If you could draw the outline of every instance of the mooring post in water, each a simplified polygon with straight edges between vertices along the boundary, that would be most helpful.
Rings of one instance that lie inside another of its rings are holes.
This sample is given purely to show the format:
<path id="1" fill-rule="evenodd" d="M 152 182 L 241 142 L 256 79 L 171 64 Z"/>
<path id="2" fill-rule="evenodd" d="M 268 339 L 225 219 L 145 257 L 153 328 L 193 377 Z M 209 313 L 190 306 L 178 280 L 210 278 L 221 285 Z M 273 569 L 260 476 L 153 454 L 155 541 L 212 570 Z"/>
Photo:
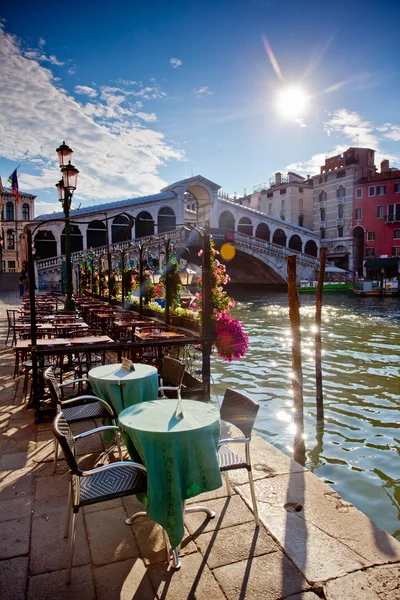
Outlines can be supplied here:
<path id="1" fill-rule="evenodd" d="M 296 255 L 288 256 L 288 291 L 289 313 L 291 326 L 292 346 L 292 380 L 294 403 L 294 423 L 296 429 L 294 443 L 294 459 L 304 465 L 305 459 L 304 430 L 303 407 L 303 382 L 302 371 L 301 348 L 300 319 L 300 305 L 296 279 Z"/>
<path id="2" fill-rule="evenodd" d="M 323 423 L 324 418 L 323 397 L 322 376 L 321 353 L 322 349 L 321 336 L 322 294 L 325 274 L 326 256 L 327 250 L 323 246 L 320 250 L 320 267 L 319 271 L 316 298 L 315 327 L 315 360 L 316 382 L 316 397 L 317 419 L 317 424 Z"/>

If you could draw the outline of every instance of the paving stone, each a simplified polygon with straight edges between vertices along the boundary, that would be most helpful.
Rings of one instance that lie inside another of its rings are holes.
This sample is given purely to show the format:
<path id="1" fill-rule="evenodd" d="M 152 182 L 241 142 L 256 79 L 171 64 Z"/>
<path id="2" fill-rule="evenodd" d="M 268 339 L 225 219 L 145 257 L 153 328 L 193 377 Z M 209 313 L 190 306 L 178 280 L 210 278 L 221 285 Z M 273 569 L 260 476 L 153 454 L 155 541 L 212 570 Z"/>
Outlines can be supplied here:
<path id="1" fill-rule="evenodd" d="M 278 600 L 294 594 L 298 594 L 309 587 L 306 581 L 289 560 L 281 553 L 276 552 L 253 558 L 253 561 L 246 560 L 217 568 L 212 572 L 229 600 Z"/>
<path id="2" fill-rule="evenodd" d="M 44 518 L 48 517 L 50 513 L 57 513 L 62 516 L 62 519 L 64 519 L 66 515 L 67 505 L 67 496 L 61 496 L 59 497 L 51 498 L 49 499 L 37 500 L 33 502 L 33 517 L 40 517 Z M 81 513 L 79 518 L 81 518 Z"/>
<path id="3" fill-rule="evenodd" d="M 51 476 L 35 478 L 35 500 L 49 499 L 61 496 L 67 496 L 69 487 L 69 474 L 61 475 L 56 474 Z"/>
<path id="4" fill-rule="evenodd" d="M 32 511 L 32 503 L 31 494 L 26 496 L 22 497 L 11 500 L 12 499 L 4 500 L 0 500 L 0 522 L 13 520 L 30 516 Z"/>
<path id="5" fill-rule="evenodd" d="M 139 557 L 139 551 L 130 526 L 126 525 L 124 521 L 126 517 L 125 510 L 121 507 L 91 513 L 87 514 L 85 518 L 92 561 L 94 565 L 103 565 L 115 561 Z"/>
<path id="6" fill-rule="evenodd" d="M 114 563 L 93 569 L 93 574 L 95 582 L 97 600 L 158 600 L 154 591 L 142 560 L 138 559 L 130 559 L 128 560 Z"/>
<path id="7" fill-rule="evenodd" d="M 94 512 L 103 511 L 112 508 L 122 507 L 123 506 L 122 502 L 122 498 L 118 498 L 100 503 L 97 503 L 83 507 L 84 514 L 89 514 Z"/>
<path id="8" fill-rule="evenodd" d="M 324 581 L 331 578 L 339 577 L 349 572 L 357 570 L 368 565 L 368 561 L 334 537 L 329 536 L 319 528 L 308 522 L 297 513 L 288 511 L 280 505 L 275 506 L 261 501 L 262 489 L 267 486 L 270 480 L 264 479 L 257 482 L 256 491 L 260 519 L 266 528 L 285 550 L 287 555 L 310 582 Z M 237 490 L 251 502 L 249 486 L 238 486 Z"/>
<path id="9" fill-rule="evenodd" d="M 342 578 L 328 582 L 324 587 L 326 600 L 358 600 L 398 600 L 400 597 L 400 565 L 392 565 L 388 566 L 376 566 L 367 570 L 349 574 Z"/>
<path id="10" fill-rule="evenodd" d="M 22 469 L 29 466 L 31 463 L 28 453 L 23 451 L 9 454 L 4 454 L 0 455 L 0 471 L 7 470 L 11 470 L 13 471 Z"/>
<path id="11" fill-rule="evenodd" d="M 339 494 L 310 472 L 287 475 L 282 475 L 266 481 L 258 481 L 255 486 L 257 498 L 264 504 L 281 507 L 290 502 L 293 506 L 300 505 L 303 509 L 297 514 L 302 518 L 311 523 L 332 537 L 338 539 L 355 552 L 362 556 L 366 565 L 400 561 L 400 543 L 391 536 L 376 526 L 369 518 L 354 507 L 348 502 L 343 501 Z"/>
<path id="12" fill-rule="evenodd" d="M 305 591 L 307 592 L 302 592 L 291 595 L 285 598 L 284 600 L 320 600 L 321 596 L 319 596 L 313 592 L 311 591 Z"/>
<path id="13" fill-rule="evenodd" d="M 0 546 L 0 559 L 10 558 L 20 556 L 26 555 L 29 550 L 30 524 L 31 519 L 30 518 L 22 518 L 2 523 L 1 527 Z"/>
<path id="14" fill-rule="evenodd" d="M 161 562 L 166 562 L 166 552 L 162 530 L 160 525 L 152 521 L 147 517 L 139 517 L 131 527 L 142 556 L 146 565 Z M 180 557 L 197 551 L 196 546 L 185 527 L 184 536 L 181 544 Z"/>
<path id="15" fill-rule="evenodd" d="M 71 581 L 69 585 L 65 585 L 66 570 L 58 571 L 37 575 L 30 578 L 27 596 L 27 600 L 96 600 L 94 584 L 91 570 L 89 566 L 81 566 L 72 569 Z"/>
<path id="16" fill-rule="evenodd" d="M 194 497 L 187 500 L 187 505 L 196 504 L 202 504 L 207 501 L 213 499 L 226 497 L 229 495 L 225 484 L 224 477 L 223 479 L 223 485 L 219 488 L 215 490 L 209 492 L 205 492 L 199 495 Z M 236 493 L 232 490 L 233 495 Z"/>
<path id="17" fill-rule="evenodd" d="M 202 534 L 194 538 L 195 543 L 199 548 L 208 564 L 211 569 L 243 560 L 247 560 L 253 557 L 272 552 L 280 551 L 280 548 L 262 526 L 260 528 L 256 528 L 254 523 L 245 523 L 243 524 Z"/>
<path id="18" fill-rule="evenodd" d="M 13 438 L 3 434 L 0 437 L 0 454 L 6 459 L 8 455 L 19 453 L 25 453 L 25 461 L 28 455 L 35 447 L 35 441 L 22 438 Z"/>
<path id="19" fill-rule="evenodd" d="M 64 505 L 60 503 L 58 510 L 49 510 L 48 514 L 43 513 L 38 515 L 35 511 L 32 521 L 32 537 L 30 557 L 30 570 L 31 574 L 36 574 L 65 569 L 67 565 L 69 538 L 63 538 L 66 512 L 66 501 Z M 79 514 L 76 543 L 73 562 L 74 566 L 78 566 L 90 563 L 90 558 L 85 529 L 83 515 Z"/>
<path id="20" fill-rule="evenodd" d="M 213 531 L 217 528 L 229 527 L 240 524 L 245 522 L 254 521 L 253 515 L 239 496 L 235 495 L 231 497 L 221 498 L 205 502 L 201 504 L 216 512 L 215 518 L 211 519 L 203 512 L 198 512 L 185 515 L 185 523 L 187 527 L 192 535 L 198 535 L 205 532 Z"/>
<path id="21" fill-rule="evenodd" d="M 28 557 L 21 557 L 0 561 L 0 598 L 10 600 L 25 600 L 25 596 L 27 580 L 28 566 Z"/>
<path id="22" fill-rule="evenodd" d="M 2 500 L 13 499 L 23 496 L 31 496 L 33 483 L 32 471 L 27 468 L 25 469 L 18 469 L 11 471 L 2 471 L 0 479 L 0 492 Z"/>
<path id="23" fill-rule="evenodd" d="M 182 568 L 176 572 L 172 567 L 162 563 L 150 565 L 148 571 L 152 584 L 159 598 L 166 600 L 188 599 L 193 600 L 226 600 L 224 595 L 208 567 L 202 559 L 200 555 L 196 553 L 181 558 Z"/>

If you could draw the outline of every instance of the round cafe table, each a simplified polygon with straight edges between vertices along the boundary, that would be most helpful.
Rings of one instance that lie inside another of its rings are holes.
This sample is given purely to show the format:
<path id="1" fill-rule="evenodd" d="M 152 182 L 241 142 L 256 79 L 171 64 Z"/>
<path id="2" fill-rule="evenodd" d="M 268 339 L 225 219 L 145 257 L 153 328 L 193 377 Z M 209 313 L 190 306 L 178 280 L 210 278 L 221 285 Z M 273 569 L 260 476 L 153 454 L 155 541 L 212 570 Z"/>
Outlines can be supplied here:
<path id="1" fill-rule="evenodd" d="M 217 455 L 217 446 L 220 435 L 220 415 L 218 409 L 211 404 L 190 400 L 181 400 L 183 418 L 177 409 L 178 400 L 159 399 L 131 406 L 120 413 L 119 424 L 122 431 L 129 436 L 147 469 L 148 485 L 146 508 L 147 515 L 165 529 L 169 537 L 172 548 L 179 546 L 184 534 L 183 507 L 184 501 L 201 493 L 219 488 L 222 484 Z M 205 510 L 197 506 L 195 510 Z M 188 511 L 195 512 L 190 507 Z"/>
<path id="2" fill-rule="evenodd" d="M 89 371 L 88 375 L 92 388 L 96 395 L 102 398 L 111 404 L 117 416 L 124 409 L 131 405 L 154 399 L 158 397 L 158 373 L 156 368 L 150 365 L 135 363 L 133 371 L 126 371 L 121 369 L 121 363 L 98 366 Z"/>

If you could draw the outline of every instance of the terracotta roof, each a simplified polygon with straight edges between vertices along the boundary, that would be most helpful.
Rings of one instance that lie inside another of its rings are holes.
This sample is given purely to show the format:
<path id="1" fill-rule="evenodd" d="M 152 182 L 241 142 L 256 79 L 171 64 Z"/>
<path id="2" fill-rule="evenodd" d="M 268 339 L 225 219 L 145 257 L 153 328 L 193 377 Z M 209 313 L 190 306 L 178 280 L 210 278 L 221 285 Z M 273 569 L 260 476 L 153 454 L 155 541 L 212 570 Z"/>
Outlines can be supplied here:
<path id="1" fill-rule="evenodd" d="M 363 178 L 357 181 L 356 184 L 367 184 L 376 183 L 394 180 L 396 179 L 400 179 L 400 170 L 393 170 L 383 173 L 378 173 L 370 177 Z"/>

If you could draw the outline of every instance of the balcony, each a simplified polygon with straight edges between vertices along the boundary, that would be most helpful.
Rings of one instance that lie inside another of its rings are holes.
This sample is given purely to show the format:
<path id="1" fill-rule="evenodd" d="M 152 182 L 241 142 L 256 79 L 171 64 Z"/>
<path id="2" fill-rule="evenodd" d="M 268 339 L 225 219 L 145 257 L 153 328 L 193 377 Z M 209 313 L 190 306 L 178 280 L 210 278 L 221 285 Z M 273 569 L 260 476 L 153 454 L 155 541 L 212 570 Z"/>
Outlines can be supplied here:
<path id="1" fill-rule="evenodd" d="M 320 229 L 326 229 L 326 220 L 323 220 L 322 222 L 321 220 L 319 225 Z"/>
<path id="2" fill-rule="evenodd" d="M 337 218 L 336 222 L 336 226 L 344 226 L 344 218 Z"/>
<path id="3" fill-rule="evenodd" d="M 326 208 L 327 202 L 326 200 L 320 200 L 319 203 L 319 208 Z"/>
<path id="4" fill-rule="evenodd" d="M 338 197 L 337 200 L 337 204 L 340 205 L 344 205 L 344 202 L 345 198 L 343 197 Z"/>

